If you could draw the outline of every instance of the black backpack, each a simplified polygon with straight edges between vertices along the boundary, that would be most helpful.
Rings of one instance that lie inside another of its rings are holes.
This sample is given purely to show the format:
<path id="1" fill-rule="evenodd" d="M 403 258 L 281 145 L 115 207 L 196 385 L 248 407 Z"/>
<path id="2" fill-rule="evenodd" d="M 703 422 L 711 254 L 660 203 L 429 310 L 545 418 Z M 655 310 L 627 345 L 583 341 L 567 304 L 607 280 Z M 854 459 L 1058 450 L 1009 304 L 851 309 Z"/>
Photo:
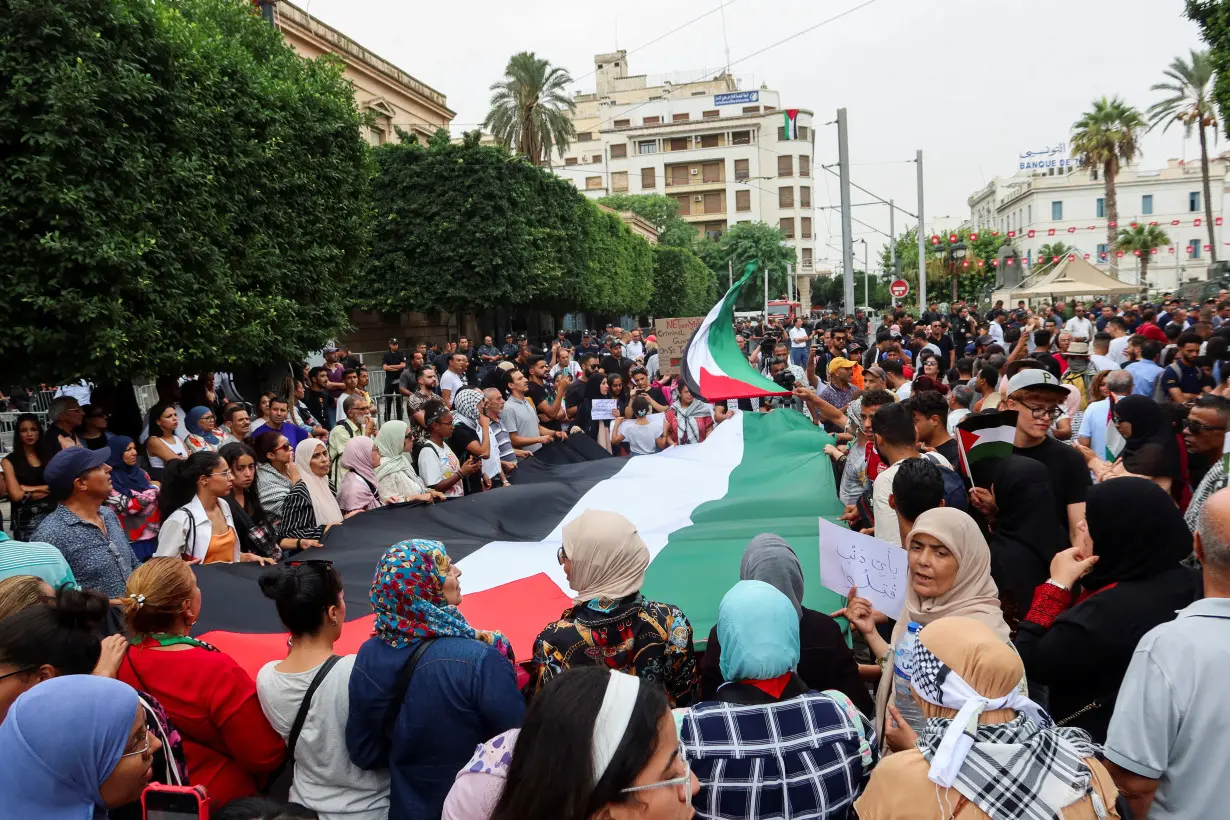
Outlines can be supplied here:
<path id="1" fill-rule="evenodd" d="M 967 512 L 967 492 L 964 480 L 957 472 L 936 458 L 930 458 L 934 455 L 943 458 L 938 454 L 926 453 L 921 457 L 926 458 L 936 465 L 944 479 L 944 498 L 945 506 Z"/>

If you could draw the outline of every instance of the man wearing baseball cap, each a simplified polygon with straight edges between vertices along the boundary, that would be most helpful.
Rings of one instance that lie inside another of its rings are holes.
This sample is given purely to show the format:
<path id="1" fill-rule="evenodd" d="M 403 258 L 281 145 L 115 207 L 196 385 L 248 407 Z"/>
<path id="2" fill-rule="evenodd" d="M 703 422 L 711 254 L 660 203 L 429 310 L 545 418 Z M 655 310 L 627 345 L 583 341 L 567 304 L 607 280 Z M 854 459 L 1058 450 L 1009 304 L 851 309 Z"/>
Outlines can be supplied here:
<path id="1" fill-rule="evenodd" d="M 71 447 L 61 451 L 49 460 L 44 471 L 45 482 L 59 505 L 36 529 L 31 540 L 53 544 L 63 555 L 80 587 L 97 590 L 112 599 L 124 596 L 126 582 L 137 562 L 116 513 L 104 505 L 112 490 L 111 467 L 106 463 L 111 451 Z"/>
<path id="2" fill-rule="evenodd" d="M 999 410 L 1017 410 L 1014 453 L 1037 461 L 1048 470 L 1056 505 L 1054 513 L 1061 526 L 1071 535 L 1077 532 L 1077 524 L 1085 518 L 1085 500 L 1091 481 L 1089 470 L 1079 450 L 1065 445 L 1047 434 L 1052 424 L 1062 412 L 1061 406 L 1068 398 L 1068 389 L 1051 373 L 1037 365 L 1019 371 L 1009 380 Z M 976 488 L 970 492 L 973 503 L 985 512 L 994 512 L 996 508 L 987 489 Z M 1022 364 L 1033 363 L 1026 359 Z"/>
<path id="3" fill-rule="evenodd" d="M 818 392 L 819 397 L 839 409 L 844 409 L 858 394 L 858 389 L 851 384 L 855 362 L 843 357 L 835 357 L 828 364 L 828 382 Z"/>

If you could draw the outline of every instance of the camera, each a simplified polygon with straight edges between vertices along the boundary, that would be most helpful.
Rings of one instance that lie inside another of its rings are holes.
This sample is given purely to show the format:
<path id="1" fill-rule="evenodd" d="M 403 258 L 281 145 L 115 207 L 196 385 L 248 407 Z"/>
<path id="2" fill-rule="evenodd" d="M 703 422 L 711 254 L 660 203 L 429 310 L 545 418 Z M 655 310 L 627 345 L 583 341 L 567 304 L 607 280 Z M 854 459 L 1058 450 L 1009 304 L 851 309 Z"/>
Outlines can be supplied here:
<path id="1" fill-rule="evenodd" d="M 773 376 L 774 382 L 786 390 L 793 390 L 796 380 L 794 373 L 787 369 L 779 372 Z"/>

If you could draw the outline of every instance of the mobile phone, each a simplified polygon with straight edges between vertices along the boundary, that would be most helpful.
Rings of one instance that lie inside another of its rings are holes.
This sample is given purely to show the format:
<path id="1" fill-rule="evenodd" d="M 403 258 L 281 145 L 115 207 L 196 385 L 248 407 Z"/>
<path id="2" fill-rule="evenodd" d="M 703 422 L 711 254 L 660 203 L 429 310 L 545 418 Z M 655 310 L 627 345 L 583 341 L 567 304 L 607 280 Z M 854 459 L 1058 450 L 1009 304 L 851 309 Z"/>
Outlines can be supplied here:
<path id="1" fill-rule="evenodd" d="M 210 800 L 203 786 L 174 786 L 154 783 L 146 787 L 142 794 L 143 820 L 208 820 Z"/>

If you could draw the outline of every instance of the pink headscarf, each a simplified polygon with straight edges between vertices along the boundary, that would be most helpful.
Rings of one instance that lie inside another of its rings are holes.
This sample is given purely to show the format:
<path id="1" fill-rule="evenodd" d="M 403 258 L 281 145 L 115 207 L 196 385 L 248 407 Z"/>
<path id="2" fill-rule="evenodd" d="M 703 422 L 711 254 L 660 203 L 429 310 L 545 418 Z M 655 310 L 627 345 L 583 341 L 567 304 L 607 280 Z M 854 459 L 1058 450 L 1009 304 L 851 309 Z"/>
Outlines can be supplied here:
<path id="1" fill-rule="evenodd" d="M 381 505 L 376 489 L 379 482 L 372 464 L 373 440 L 365 436 L 350 438 L 340 459 L 342 466 L 349 471 L 343 479 L 338 494 L 338 502 L 343 512 L 373 509 Z"/>

